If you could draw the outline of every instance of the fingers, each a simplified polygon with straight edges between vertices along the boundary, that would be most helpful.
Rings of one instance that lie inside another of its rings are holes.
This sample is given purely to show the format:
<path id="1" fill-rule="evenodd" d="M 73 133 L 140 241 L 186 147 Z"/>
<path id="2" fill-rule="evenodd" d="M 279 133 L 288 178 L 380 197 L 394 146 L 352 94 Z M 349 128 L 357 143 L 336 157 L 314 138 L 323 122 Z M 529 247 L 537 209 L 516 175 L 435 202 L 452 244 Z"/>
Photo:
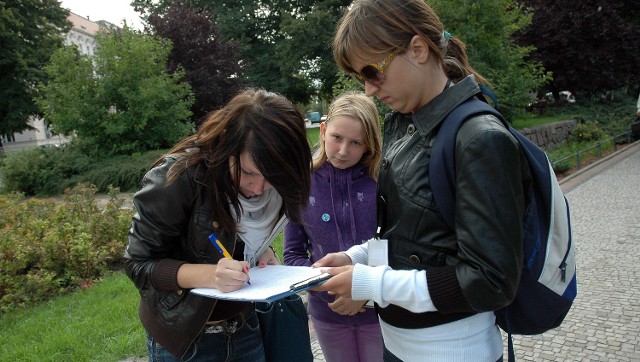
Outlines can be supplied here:
<path id="1" fill-rule="evenodd" d="M 250 267 L 248 262 L 246 261 L 242 261 L 241 263 L 243 272 L 247 275 L 249 279 L 245 282 L 249 285 L 251 285 L 249 273 Z"/>
<path id="2" fill-rule="evenodd" d="M 345 305 L 339 304 L 336 302 L 332 303 L 329 303 L 329 306 L 332 311 L 338 314 L 343 315 L 353 315 L 348 309 Z"/>
<path id="3" fill-rule="evenodd" d="M 312 264 L 312 267 L 317 267 L 330 266 L 330 259 L 329 255 L 331 254 L 327 254 L 319 260 Z"/>
<path id="4" fill-rule="evenodd" d="M 247 274 L 248 268 L 248 262 L 241 262 L 227 258 L 223 258 L 218 262 L 215 274 L 216 284 L 216 288 L 224 292 L 228 292 L 240 289 L 245 283 L 249 281 L 249 275 Z"/>
<path id="5" fill-rule="evenodd" d="M 335 312 L 342 315 L 348 315 L 352 316 L 360 312 L 364 312 L 366 310 L 362 307 L 367 301 L 355 301 L 349 298 L 339 297 L 332 303 L 328 303 L 328 306 Z"/>
<path id="6" fill-rule="evenodd" d="M 240 262 L 242 269 L 243 272 L 248 273 L 250 268 L 249 263 L 246 261 L 240 261 Z"/>
<path id="7" fill-rule="evenodd" d="M 333 276 L 335 276 L 347 271 L 352 270 L 353 267 L 351 266 L 344 266 L 340 267 L 335 267 L 323 269 L 321 271 L 325 273 L 327 273 Z"/>
<path id="8" fill-rule="evenodd" d="M 329 283 L 331 280 L 330 278 L 329 281 L 327 281 L 315 287 L 310 289 L 310 290 L 315 291 L 325 291 L 330 293 L 331 294 L 335 294 L 331 292 L 331 288 L 329 284 Z"/>
<path id="9" fill-rule="evenodd" d="M 326 270 L 327 274 L 328 273 L 334 276 L 324 283 L 312 289 L 312 290 L 317 291 L 326 291 L 336 296 L 341 297 L 351 298 L 352 266 L 345 266 L 343 267 L 336 267 Z"/>
<path id="10" fill-rule="evenodd" d="M 260 258 L 258 262 L 258 267 L 263 268 L 267 266 L 268 265 L 276 265 L 280 264 L 278 258 L 273 255 L 267 256 L 269 255 L 262 255 L 264 256 Z"/>
<path id="11" fill-rule="evenodd" d="M 351 259 L 347 254 L 343 252 L 337 253 L 331 253 L 326 255 L 322 258 L 314 263 L 312 266 L 314 267 L 333 266 L 333 267 L 340 266 L 351 265 Z"/>
<path id="12" fill-rule="evenodd" d="M 336 277 L 335 276 L 321 284 L 311 289 L 311 290 L 316 291 L 326 291 L 333 295 L 336 285 L 338 285 L 337 281 L 332 280 Z M 333 274 L 329 273 L 329 274 L 334 275 L 336 274 Z"/>
<path id="13" fill-rule="evenodd" d="M 268 265 L 276 265 L 280 264 L 280 262 L 274 251 L 270 248 L 267 248 L 263 254 L 258 258 L 258 267 L 263 268 L 267 266 Z"/>

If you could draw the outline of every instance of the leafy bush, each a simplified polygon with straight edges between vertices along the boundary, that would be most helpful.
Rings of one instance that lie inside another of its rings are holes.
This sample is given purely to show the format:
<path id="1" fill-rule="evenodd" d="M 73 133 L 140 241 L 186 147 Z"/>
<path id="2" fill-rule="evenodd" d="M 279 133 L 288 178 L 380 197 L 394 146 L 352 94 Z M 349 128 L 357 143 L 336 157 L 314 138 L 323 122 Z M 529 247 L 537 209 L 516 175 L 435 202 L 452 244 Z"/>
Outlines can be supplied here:
<path id="1" fill-rule="evenodd" d="M 109 270 L 121 267 L 122 254 L 125 247 L 132 214 L 132 210 L 121 210 L 123 200 L 117 198 L 117 189 L 110 189 L 111 199 L 104 208 L 99 208 L 93 197 L 97 189 L 93 186 L 80 185 L 76 188 L 65 190 L 64 202 L 48 199 L 29 199 L 17 193 L 0 196 L 0 290 L 0 315 L 13 308 L 30 305 L 90 284 Z"/>
<path id="2" fill-rule="evenodd" d="M 615 151 L 615 145 L 612 138 L 602 140 L 584 141 L 579 141 L 571 140 L 562 146 L 547 152 L 549 158 L 552 162 L 554 170 L 557 174 L 562 174 L 574 169 L 578 169 Z"/>
<path id="3" fill-rule="evenodd" d="M 34 195 L 43 196 L 63 193 L 65 188 L 69 186 L 68 180 L 71 176 L 84 172 L 89 169 L 91 161 L 88 157 L 76 151 L 74 147 L 65 147 L 61 148 L 34 148 L 6 155 L 0 168 L 3 178 L 3 192 L 18 192 L 28 195 Z"/>
<path id="4" fill-rule="evenodd" d="M 592 121 L 580 123 L 575 126 L 575 127 L 571 132 L 570 138 L 574 141 L 579 142 L 598 141 L 606 139 L 609 136 L 600 128 L 599 128 L 598 124 Z"/>
<path id="5" fill-rule="evenodd" d="M 138 154 L 131 156 L 119 156 L 103 160 L 95 163 L 90 170 L 73 178 L 73 183 L 88 183 L 96 186 L 99 193 L 105 193 L 110 186 L 116 187 L 125 192 L 139 190 L 142 178 L 159 156 L 160 157 L 164 152 L 164 150 L 147 152 L 143 154 Z"/>
<path id="6" fill-rule="evenodd" d="M 110 187 L 116 187 L 123 191 L 130 191 L 137 190 L 144 174 L 158 157 L 163 154 L 164 150 L 150 151 L 146 153 L 129 156 L 122 156 L 100 160 L 92 158 L 79 151 L 75 144 L 61 148 L 36 148 L 7 155 L 0 166 L 0 170 L 3 180 L 3 187 L 1 191 L 5 193 L 16 192 L 29 196 L 50 196 L 63 194 L 65 189 L 81 183 L 88 183 L 96 186 L 99 193 L 107 193 Z"/>
<path id="7" fill-rule="evenodd" d="M 562 174 L 570 170 L 573 166 L 573 164 L 567 160 L 563 160 L 555 163 L 553 163 L 553 169 L 556 174 Z"/>
<path id="8" fill-rule="evenodd" d="M 609 96 L 604 98 L 597 95 L 590 96 L 581 94 L 577 95 L 577 103 L 563 107 L 547 109 L 543 114 L 550 117 L 556 114 L 564 114 L 567 118 L 576 119 L 586 122 L 594 122 L 606 133 L 610 135 L 617 135 L 629 131 L 630 124 L 635 120 L 636 109 L 637 93 L 633 95 L 628 94 L 624 89 L 610 92 Z"/>

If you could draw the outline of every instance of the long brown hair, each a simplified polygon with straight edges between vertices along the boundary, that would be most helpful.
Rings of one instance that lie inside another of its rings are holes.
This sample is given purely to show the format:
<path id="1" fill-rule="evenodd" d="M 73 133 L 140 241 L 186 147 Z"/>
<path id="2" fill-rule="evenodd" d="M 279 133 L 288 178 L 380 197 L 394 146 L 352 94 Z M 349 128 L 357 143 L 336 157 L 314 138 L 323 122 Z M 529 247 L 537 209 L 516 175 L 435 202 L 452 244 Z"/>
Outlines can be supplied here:
<path id="1" fill-rule="evenodd" d="M 283 211 L 293 222 L 301 222 L 301 210 L 307 205 L 310 189 L 310 177 L 311 151 L 307 140 L 305 123 L 303 117 L 294 105 L 283 96 L 260 89 L 247 89 L 238 94 L 222 108 L 209 114 L 196 133 L 181 140 L 169 153 L 178 157 L 178 161 L 170 168 L 167 183 L 172 183 L 185 171 L 195 165 L 204 169 L 203 181 L 209 189 L 213 218 L 224 230 L 237 232 L 236 223 L 229 211 L 229 203 L 240 215 L 239 192 L 240 167 L 233 168 L 235 173 L 233 179 L 229 164 L 230 156 L 239 161 L 241 152 L 248 151 L 258 170 L 283 198 Z"/>
<path id="2" fill-rule="evenodd" d="M 333 43 L 333 53 L 337 64 L 344 72 L 353 73 L 359 72 L 351 66 L 354 55 L 382 58 L 393 52 L 401 53 L 407 50 L 411 39 L 416 35 L 423 38 L 443 68 L 448 78 L 454 81 L 458 81 L 470 74 L 474 74 L 477 82 L 486 83 L 485 79 L 469 65 L 465 44 L 457 37 L 448 35 L 440 19 L 425 0 L 356 0 L 340 20 Z"/>

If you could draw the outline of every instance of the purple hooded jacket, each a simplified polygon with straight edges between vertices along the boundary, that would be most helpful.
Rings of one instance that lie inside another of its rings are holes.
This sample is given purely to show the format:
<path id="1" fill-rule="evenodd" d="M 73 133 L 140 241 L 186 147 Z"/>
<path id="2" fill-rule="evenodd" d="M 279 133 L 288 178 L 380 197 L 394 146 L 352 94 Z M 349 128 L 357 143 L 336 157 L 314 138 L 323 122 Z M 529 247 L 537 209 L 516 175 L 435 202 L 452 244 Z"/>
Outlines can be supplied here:
<path id="1" fill-rule="evenodd" d="M 368 174 L 368 169 L 359 163 L 345 170 L 335 168 L 330 162 L 326 163 L 312 173 L 312 183 L 309 203 L 303 214 L 304 225 L 289 222 L 285 228 L 283 257 L 285 265 L 309 266 L 327 254 L 346 250 L 354 245 L 363 243 L 375 235 L 376 225 L 376 183 Z M 329 323 L 367 324 L 379 322 L 373 309 L 351 316 L 344 316 L 334 312 L 326 305 L 335 299 L 325 292 L 317 292 L 309 291 L 308 312 L 316 319 Z"/>

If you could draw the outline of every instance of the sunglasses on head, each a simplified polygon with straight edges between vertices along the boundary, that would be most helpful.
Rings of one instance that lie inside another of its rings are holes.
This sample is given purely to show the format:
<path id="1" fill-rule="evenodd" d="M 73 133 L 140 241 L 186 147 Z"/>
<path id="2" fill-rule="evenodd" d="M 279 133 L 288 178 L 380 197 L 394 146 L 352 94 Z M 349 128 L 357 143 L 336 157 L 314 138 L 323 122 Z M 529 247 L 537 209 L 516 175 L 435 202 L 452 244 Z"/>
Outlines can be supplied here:
<path id="1" fill-rule="evenodd" d="M 384 82 L 384 71 L 389 64 L 393 61 L 398 54 L 397 52 L 392 52 L 387 57 L 377 64 L 370 64 L 366 65 L 357 73 L 355 73 L 355 77 L 364 85 L 365 81 L 377 86 Z"/>

